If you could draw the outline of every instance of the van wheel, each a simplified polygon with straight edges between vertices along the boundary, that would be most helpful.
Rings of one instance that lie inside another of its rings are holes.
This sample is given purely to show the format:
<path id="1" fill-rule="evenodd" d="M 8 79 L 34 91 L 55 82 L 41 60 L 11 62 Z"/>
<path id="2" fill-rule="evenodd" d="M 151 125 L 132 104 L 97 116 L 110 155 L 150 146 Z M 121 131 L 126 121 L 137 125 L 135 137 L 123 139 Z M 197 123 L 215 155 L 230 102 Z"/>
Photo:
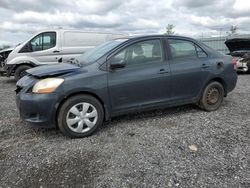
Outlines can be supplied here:
<path id="1" fill-rule="evenodd" d="M 206 111 L 214 111 L 218 109 L 221 105 L 223 101 L 224 95 L 224 89 L 222 85 L 218 82 L 214 81 L 214 82 L 209 83 L 204 90 L 202 95 L 198 104 L 200 108 Z"/>
<path id="2" fill-rule="evenodd" d="M 18 66 L 15 71 L 14 76 L 16 80 L 18 80 L 23 77 L 27 74 L 26 71 L 27 70 L 33 67 L 29 66 L 30 65 L 20 65 L 22 66 Z"/>
<path id="3" fill-rule="evenodd" d="M 247 63 L 248 71 L 246 73 L 250 74 L 250 62 Z"/>
<path id="4" fill-rule="evenodd" d="M 103 123 L 104 115 L 104 111 L 102 106 L 100 102 L 95 98 L 89 95 L 77 95 L 70 98 L 66 101 L 63 104 L 59 110 L 58 116 L 57 119 L 58 126 L 61 131 L 63 134 L 72 138 L 80 138 L 85 137 L 90 135 Z"/>

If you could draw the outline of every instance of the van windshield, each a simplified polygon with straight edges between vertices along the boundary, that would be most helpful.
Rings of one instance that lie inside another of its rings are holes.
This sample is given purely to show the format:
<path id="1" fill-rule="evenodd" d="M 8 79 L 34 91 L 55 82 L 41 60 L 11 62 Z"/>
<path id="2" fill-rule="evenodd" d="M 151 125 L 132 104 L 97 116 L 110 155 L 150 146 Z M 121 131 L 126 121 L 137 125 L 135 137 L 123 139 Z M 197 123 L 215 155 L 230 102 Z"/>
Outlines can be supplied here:
<path id="1" fill-rule="evenodd" d="M 81 64 L 86 64 L 91 63 L 96 61 L 100 58 L 106 54 L 111 50 L 118 46 L 120 44 L 126 41 L 128 39 L 116 39 L 118 40 L 113 40 L 102 44 L 96 47 L 91 50 L 88 51 L 81 55 L 77 58 Z"/>

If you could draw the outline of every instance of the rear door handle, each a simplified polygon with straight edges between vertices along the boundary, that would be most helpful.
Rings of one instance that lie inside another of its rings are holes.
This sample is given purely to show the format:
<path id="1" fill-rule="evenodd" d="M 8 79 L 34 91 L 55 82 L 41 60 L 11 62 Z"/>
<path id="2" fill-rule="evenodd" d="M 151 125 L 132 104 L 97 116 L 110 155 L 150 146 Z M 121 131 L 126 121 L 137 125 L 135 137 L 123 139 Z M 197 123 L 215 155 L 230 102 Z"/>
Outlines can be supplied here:
<path id="1" fill-rule="evenodd" d="M 61 51 L 57 50 L 54 50 L 53 53 L 59 53 Z"/>
<path id="2" fill-rule="evenodd" d="M 164 74 L 169 72 L 169 71 L 164 69 L 160 69 L 158 73 L 159 74 Z"/>

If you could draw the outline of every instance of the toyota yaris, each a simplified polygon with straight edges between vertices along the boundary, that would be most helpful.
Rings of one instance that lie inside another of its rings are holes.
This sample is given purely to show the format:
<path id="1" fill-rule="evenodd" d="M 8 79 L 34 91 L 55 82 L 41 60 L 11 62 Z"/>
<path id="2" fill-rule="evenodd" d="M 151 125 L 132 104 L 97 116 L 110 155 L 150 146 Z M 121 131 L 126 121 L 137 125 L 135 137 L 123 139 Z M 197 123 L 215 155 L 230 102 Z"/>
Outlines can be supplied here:
<path id="1" fill-rule="evenodd" d="M 56 65 L 42 66 L 28 70 L 27 75 L 17 82 L 16 97 L 16 101 L 21 117 L 30 123 L 42 127 L 58 127 L 62 133 L 70 137 L 83 137 L 91 134 L 105 121 L 122 114 L 193 103 L 198 105 L 202 109 L 209 111 L 213 111 L 219 108 L 225 96 L 235 88 L 237 80 L 237 74 L 231 61 L 231 57 L 223 55 L 196 40 L 189 38 L 177 36 L 155 35 L 153 36 L 147 36 L 118 39 L 105 43 L 82 55 L 68 64 L 63 63 Z"/>

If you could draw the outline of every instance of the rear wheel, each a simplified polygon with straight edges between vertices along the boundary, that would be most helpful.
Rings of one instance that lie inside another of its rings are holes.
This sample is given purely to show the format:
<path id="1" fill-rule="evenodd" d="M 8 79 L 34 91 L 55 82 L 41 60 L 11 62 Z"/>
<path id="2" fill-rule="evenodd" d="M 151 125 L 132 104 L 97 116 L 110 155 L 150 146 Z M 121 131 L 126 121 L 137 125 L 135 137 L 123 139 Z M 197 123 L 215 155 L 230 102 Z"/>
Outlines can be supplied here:
<path id="1" fill-rule="evenodd" d="M 23 77 L 27 74 L 26 71 L 27 70 L 33 67 L 29 66 L 30 65 L 21 65 L 17 67 L 14 74 L 15 79 L 18 80 Z"/>
<path id="2" fill-rule="evenodd" d="M 64 102 L 59 111 L 57 120 L 59 129 L 60 129 L 63 134 L 72 138 L 80 138 L 88 136 L 92 134 L 103 122 L 104 117 L 104 113 L 103 108 L 100 102 L 95 98 L 89 95 L 77 95 L 70 98 L 65 102 Z"/>
<path id="3" fill-rule="evenodd" d="M 221 105 L 223 101 L 224 95 L 224 89 L 222 85 L 218 82 L 214 81 L 214 82 L 209 83 L 204 90 L 199 102 L 199 107 L 204 110 L 209 111 L 213 111 L 218 109 Z"/>

